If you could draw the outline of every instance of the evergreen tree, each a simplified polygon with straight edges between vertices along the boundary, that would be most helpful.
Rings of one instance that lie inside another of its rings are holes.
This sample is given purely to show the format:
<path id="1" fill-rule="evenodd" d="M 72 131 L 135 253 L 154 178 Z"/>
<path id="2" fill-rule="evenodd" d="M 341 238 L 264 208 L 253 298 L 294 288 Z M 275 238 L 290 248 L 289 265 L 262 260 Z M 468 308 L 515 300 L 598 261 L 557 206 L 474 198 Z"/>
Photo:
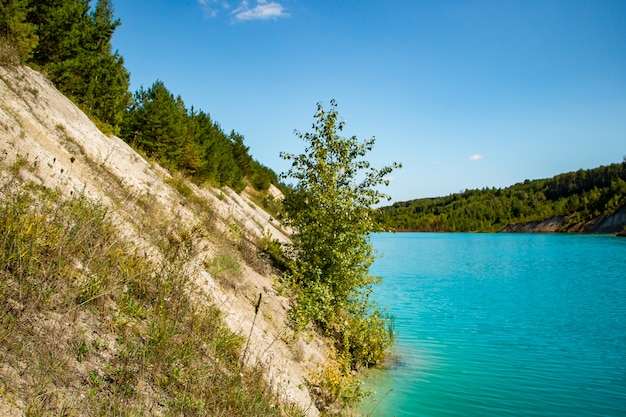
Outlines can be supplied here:
<path id="1" fill-rule="evenodd" d="M 111 40 L 115 30 L 120 24 L 119 19 L 114 20 L 113 9 L 110 0 L 99 0 L 90 16 L 88 39 L 85 46 L 85 58 L 82 63 L 82 77 L 85 81 L 85 88 L 81 93 L 82 101 L 88 112 L 99 119 L 113 126 L 118 126 L 121 122 L 132 95 L 128 92 L 129 82 L 129 75 L 125 68 L 123 59 L 117 51 L 112 52 Z"/>
<path id="2" fill-rule="evenodd" d="M 57 66 L 74 59 L 81 53 L 81 49 L 87 29 L 87 19 L 89 11 L 89 0 L 31 0 L 31 10 L 27 19 L 36 26 L 39 42 L 32 59 L 33 63 L 52 72 L 54 77 L 68 76 L 58 72 Z"/>
<path id="3" fill-rule="evenodd" d="M 147 90 L 141 89 L 135 93 L 134 101 L 123 129 L 123 136 L 144 150 L 148 155 L 153 156 L 159 161 L 172 167 L 177 167 L 180 161 L 185 140 L 185 112 L 180 107 L 180 102 L 171 94 L 162 81 L 157 81 Z"/>
<path id="4" fill-rule="evenodd" d="M 114 127 L 120 124 L 131 96 L 128 91 L 129 83 L 129 75 L 124 66 L 123 58 L 116 52 L 112 52 L 111 40 L 115 30 L 121 23 L 113 18 L 113 8 L 110 0 L 99 0 L 91 12 L 88 0 L 38 0 L 33 2 L 27 19 L 37 27 L 38 45 L 34 52 L 32 62 L 47 71 L 49 77 L 61 91 L 71 97 L 91 116 Z"/>
<path id="5" fill-rule="evenodd" d="M 213 158 L 212 145 L 217 141 L 221 131 L 217 125 L 213 123 L 209 115 L 201 111 L 196 113 L 193 109 L 189 117 L 190 131 L 194 141 L 193 150 L 191 147 L 187 150 L 194 152 L 193 158 L 198 158 L 201 162 L 200 166 L 195 168 L 194 176 L 198 182 L 203 182 L 207 181 L 212 182 L 217 182 L 218 163 L 217 159 Z"/>
<path id="6" fill-rule="evenodd" d="M 230 134 L 229 139 L 232 143 L 233 155 L 241 171 L 244 176 L 249 176 L 252 172 L 252 163 L 253 161 L 249 154 L 249 147 L 244 145 L 244 137 L 238 133 L 233 130 Z"/>
<path id="7" fill-rule="evenodd" d="M 0 0 L 0 39 L 4 42 L 8 43 L 7 47 L 13 46 L 16 49 L 17 57 L 20 61 L 28 61 L 32 56 L 34 50 L 37 46 L 39 41 L 36 25 L 28 21 L 28 15 L 32 8 L 29 0 Z"/>

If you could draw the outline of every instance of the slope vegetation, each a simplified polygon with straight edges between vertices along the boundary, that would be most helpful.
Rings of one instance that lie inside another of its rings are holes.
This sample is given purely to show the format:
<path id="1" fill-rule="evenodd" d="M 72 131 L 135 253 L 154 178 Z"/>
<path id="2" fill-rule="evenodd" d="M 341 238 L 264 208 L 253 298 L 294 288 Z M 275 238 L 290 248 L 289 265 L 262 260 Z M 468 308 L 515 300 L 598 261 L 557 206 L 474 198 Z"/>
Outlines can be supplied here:
<path id="1" fill-rule="evenodd" d="M 4 415 L 319 415 L 308 389 L 316 378 L 310 377 L 328 361 L 325 342 L 312 334 L 292 332 L 287 314 L 289 299 L 282 295 L 280 281 L 262 248 L 289 241 L 289 232 L 245 195 L 228 189 L 201 188 L 143 158 L 117 137 L 103 135 L 88 118 L 40 74 L 28 67 L 0 67 L 0 246 L 0 413 Z"/>

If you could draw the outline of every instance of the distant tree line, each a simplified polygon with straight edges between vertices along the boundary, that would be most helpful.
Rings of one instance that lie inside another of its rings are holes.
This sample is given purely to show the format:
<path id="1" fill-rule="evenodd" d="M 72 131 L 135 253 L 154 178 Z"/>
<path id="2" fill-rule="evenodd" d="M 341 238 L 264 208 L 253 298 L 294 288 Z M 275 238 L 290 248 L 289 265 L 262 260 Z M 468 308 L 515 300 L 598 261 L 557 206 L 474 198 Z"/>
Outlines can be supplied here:
<path id="1" fill-rule="evenodd" d="M 555 176 L 551 179 L 527 180 L 504 189 L 486 188 L 479 190 L 472 190 L 437 198 L 426 198 L 397 203 L 377 210 L 375 216 L 379 225 L 387 230 L 410 231 L 444 231 L 459 232 L 482 231 L 497 231 L 509 224 L 530 222 L 558 215 L 565 217 L 566 225 L 573 225 L 586 222 L 604 214 L 612 214 L 618 208 L 626 204 L 626 158 L 623 162 L 588 170 L 580 170 Z"/>
<path id="2" fill-rule="evenodd" d="M 114 19 L 112 0 L 97 0 L 92 8 L 90 0 L 0 0 L 0 42 L 5 52 L 9 46 L 16 61 L 25 63 L 45 73 L 58 89 L 74 101 L 105 131 L 116 134 L 169 168 L 182 171 L 199 183 L 206 182 L 219 186 L 227 185 L 241 192 L 247 182 L 259 190 L 266 190 L 270 184 L 279 184 L 276 174 L 252 158 L 249 154 L 243 136 L 233 131 L 228 135 L 204 112 L 186 108 L 180 96 L 174 97 L 160 80 L 147 89 L 142 88 L 134 94 L 129 92 L 130 76 L 124 65 L 123 57 L 112 48 L 111 40 L 115 30 L 120 24 L 120 19 Z"/>

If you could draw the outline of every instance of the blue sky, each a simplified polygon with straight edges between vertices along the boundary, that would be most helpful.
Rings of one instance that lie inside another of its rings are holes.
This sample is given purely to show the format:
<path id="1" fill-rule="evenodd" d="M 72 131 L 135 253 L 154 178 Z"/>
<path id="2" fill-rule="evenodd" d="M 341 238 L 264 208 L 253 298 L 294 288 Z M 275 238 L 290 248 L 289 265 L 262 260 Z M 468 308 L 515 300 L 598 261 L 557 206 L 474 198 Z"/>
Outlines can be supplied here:
<path id="1" fill-rule="evenodd" d="M 305 145 L 294 136 L 294 129 L 310 132 L 317 103 L 336 99 L 340 115 L 346 119 L 345 135 L 364 139 L 376 136 L 376 145 L 369 158 L 376 167 L 395 161 L 403 163 L 386 191 L 396 201 L 447 195 L 465 189 L 508 186 L 514 183 L 622 161 L 626 151 L 626 1 L 580 0 L 473 1 L 469 0 L 377 0 L 114 0 L 115 13 L 122 23 L 112 40 L 131 74 L 131 88 L 148 87 L 158 78 L 188 106 L 207 111 L 228 133 L 232 128 L 243 135 L 253 157 L 280 173 L 290 166 L 278 156 L 281 151 L 300 153 Z"/>

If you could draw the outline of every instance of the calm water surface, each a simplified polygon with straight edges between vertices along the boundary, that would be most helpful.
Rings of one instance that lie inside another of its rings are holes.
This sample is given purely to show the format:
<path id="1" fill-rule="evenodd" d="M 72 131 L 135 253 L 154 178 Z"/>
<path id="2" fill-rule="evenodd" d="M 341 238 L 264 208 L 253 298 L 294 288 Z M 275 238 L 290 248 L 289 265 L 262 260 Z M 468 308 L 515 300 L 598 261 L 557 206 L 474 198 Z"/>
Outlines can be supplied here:
<path id="1" fill-rule="evenodd" d="M 373 264 L 372 273 L 384 277 L 384 282 L 375 291 L 376 298 L 394 316 L 398 338 L 395 348 L 396 360 L 387 371 L 371 373 L 365 384 L 377 393 L 365 400 L 361 410 L 363 415 L 384 416 L 626 416 L 626 239 L 611 236 L 500 234 L 409 234 L 375 234 L 371 240 L 381 257 Z"/>

